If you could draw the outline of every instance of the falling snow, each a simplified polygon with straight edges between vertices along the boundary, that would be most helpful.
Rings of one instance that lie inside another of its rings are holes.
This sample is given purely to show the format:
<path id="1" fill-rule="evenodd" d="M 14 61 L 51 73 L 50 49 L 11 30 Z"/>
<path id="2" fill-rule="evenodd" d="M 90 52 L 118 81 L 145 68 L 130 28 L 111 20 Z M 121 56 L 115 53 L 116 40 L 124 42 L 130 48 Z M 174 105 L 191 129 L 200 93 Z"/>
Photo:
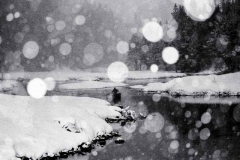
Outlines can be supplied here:
<path id="1" fill-rule="evenodd" d="M 59 48 L 60 53 L 65 56 L 71 53 L 72 49 L 71 45 L 68 43 L 62 43 Z"/>
<path id="2" fill-rule="evenodd" d="M 33 79 L 29 82 L 27 86 L 27 90 L 30 96 L 36 99 L 40 99 L 44 97 L 47 92 L 47 85 L 44 80 L 43 80 L 39 78 L 34 78 L 36 79 Z"/>
<path id="3" fill-rule="evenodd" d="M 115 62 L 111 64 L 108 67 L 107 74 L 110 80 L 114 82 L 123 82 L 128 76 L 129 71 L 127 66 L 124 63 L 120 62 Z"/>
<path id="4" fill-rule="evenodd" d="M 2 130 L 0 134 L 0 160 L 6 160 L 64 158 L 68 160 L 79 159 L 83 160 L 96 159 L 127 160 L 141 159 L 145 160 L 172 159 L 239 159 L 240 88 L 239 55 L 240 50 L 239 17 L 239 1 L 205 0 L 133 0 L 129 1 L 93 0 L 84 1 L 78 0 L 51 0 L 47 1 L 39 0 L 16 1 L 12 2 L 7 0 L 1 3 L 0 62 L 1 69 L 0 82 L 0 126 Z"/>
<path id="5" fill-rule="evenodd" d="M 177 62 L 179 58 L 179 52 L 173 47 L 168 47 L 164 49 L 162 53 L 162 57 L 165 62 L 169 64 L 173 64 Z"/>
<path id="6" fill-rule="evenodd" d="M 202 1 L 194 0 L 184 0 L 183 4 L 187 12 L 193 20 L 201 21 L 205 21 L 206 19 L 210 18 L 210 17 L 214 11 L 216 6 L 216 2 L 213 0 L 200 0 Z"/>
<path id="7" fill-rule="evenodd" d="M 126 54 L 128 52 L 129 48 L 129 44 L 127 42 L 121 41 L 119 43 L 118 41 L 117 47 L 117 51 L 121 54 Z"/>
<path id="8" fill-rule="evenodd" d="M 29 41 L 23 46 L 23 50 L 22 51 L 24 56 L 29 59 L 33 59 L 34 58 L 38 55 L 39 51 L 39 45 L 34 41 Z"/>
<path id="9" fill-rule="evenodd" d="M 143 26 L 142 31 L 143 35 L 148 41 L 153 42 L 157 42 L 161 40 L 163 36 L 163 30 L 161 26 L 156 22 L 148 22 Z"/>
<path id="10" fill-rule="evenodd" d="M 83 15 L 78 15 L 75 19 L 75 23 L 78 25 L 83 25 L 85 23 L 86 19 Z"/>

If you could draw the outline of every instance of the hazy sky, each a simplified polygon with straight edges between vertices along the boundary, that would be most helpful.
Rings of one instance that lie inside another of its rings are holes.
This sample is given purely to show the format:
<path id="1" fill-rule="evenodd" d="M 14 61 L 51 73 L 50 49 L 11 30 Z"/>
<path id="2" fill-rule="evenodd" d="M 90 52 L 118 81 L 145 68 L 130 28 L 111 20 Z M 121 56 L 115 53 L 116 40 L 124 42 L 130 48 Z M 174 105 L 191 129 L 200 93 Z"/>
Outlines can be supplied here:
<path id="1" fill-rule="evenodd" d="M 111 8 L 112 8 L 114 12 L 122 18 L 123 18 L 125 22 L 130 23 L 134 23 L 134 15 L 135 15 L 140 19 L 142 20 L 148 18 L 146 19 L 156 18 L 159 20 L 164 20 L 164 21 L 170 17 L 175 2 L 176 3 L 181 4 L 181 0 L 95 0 L 95 1 L 103 3 L 107 5 Z"/>

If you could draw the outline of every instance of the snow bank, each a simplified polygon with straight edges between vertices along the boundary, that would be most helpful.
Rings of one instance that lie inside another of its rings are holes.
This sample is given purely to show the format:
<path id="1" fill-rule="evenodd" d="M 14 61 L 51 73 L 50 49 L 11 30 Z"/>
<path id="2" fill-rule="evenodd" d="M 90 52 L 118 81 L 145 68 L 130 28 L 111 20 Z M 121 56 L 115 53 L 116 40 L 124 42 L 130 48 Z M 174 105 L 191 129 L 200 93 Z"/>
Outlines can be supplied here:
<path id="1" fill-rule="evenodd" d="M 78 89 L 97 89 L 104 88 L 119 87 L 123 87 L 127 85 L 123 83 L 116 83 L 106 82 L 90 81 L 84 81 L 86 82 L 75 83 L 71 83 L 59 85 L 59 89 L 73 90 Z"/>
<path id="2" fill-rule="evenodd" d="M 93 80 L 91 81 L 102 79 L 109 79 L 106 72 L 98 73 L 91 72 L 73 71 L 54 71 L 52 72 L 22 72 L 14 73 L 16 72 L 10 73 L 5 73 L 4 77 L 8 77 L 8 79 L 11 79 L 16 80 L 20 78 L 27 79 L 32 79 L 37 77 L 43 79 L 50 77 L 54 78 L 57 81 L 78 80 L 86 81 Z M 167 72 L 160 72 L 154 73 L 150 71 L 130 71 L 128 75 L 127 79 L 154 79 L 170 77 L 180 77 L 187 76 L 183 73 Z"/>
<path id="3" fill-rule="evenodd" d="M 149 83 L 148 85 L 144 86 L 132 86 L 132 88 L 139 89 L 143 90 L 147 92 L 167 92 L 171 94 L 172 95 L 221 95 L 225 96 L 230 95 L 240 95 L 240 72 L 236 73 L 234 73 L 223 75 L 215 76 L 217 75 L 199 76 L 192 76 L 180 78 L 175 78 L 172 80 L 166 83 Z"/>
<path id="4" fill-rule="evenodd" d="M 196 75 L 206 75 L 217 74 L 223 71 L 213 70 L 214 69 L 210 70 L 207 70 L 196 73 L 193 74 Z"/>
<path id="5" fill-rule="evenodd" d="M 0 93 L 3 93 L 17 95 L 28 95 L 26 90 L 22 84 L 14 80 L 3 80 L 5 81 L 0 81 Z"/>
<path id="6" fill-rule="evenodd" d="M 78 71 L 80 72 L 74 71 L 55 71 L 53 72 L 17 72 L 5 73 L 4 77 L 9 77 L 9 79 L 11 79 L 16 80 L 20 78 L 25 79 L 32 79 L 37 77 L 43 79 L 47 78 L 48 77 L 52 77 L 54 80 L 59 81 L 76 80 L 88 81 L 91 80 L 97 80 L 98 78 L 104 76 L 100 73 L 89 73 Z"/>
<path id="7" fill-rule="evenodd" d="M 0 160 L 15 160 L 15 157 L 30 157 L 34 159 L 42 157 L 58 155 L 59 152 L 63 151 L 67 151 L 72 149 L 77 150 L 79 145 L 85 142 L 89 142 L 98 135 L 112 132 L 112 127 L 106 123 L 105 118 L 112 118 L 121 117 L 121 108 L 110 106 L 108 102 L 99 99 L 84 97 L 58 97 L 53 99 L 52 97 L 45 97 L 39 100 L 37 100 L 27 96 L 16 96 L 0 94 L 0 121 L 1 125 L 0 140 Z M 72 128 L 74 132 L 69 132 L 65 130 L 66 126 Z"/>
<path id="8" fill-rule="evenodd" d="M 154 73 L 150 71 L 130 71 L 127 79 L 152 79 L 167 78 L 182 77 L 186 76 L 186 74 L 184 73 L 168 72 L 159 72 L 161 71 Z"/>
<path id="9" fill-rule="evenodd" d="M 13 90 L 13 88 L 17 86 L 18 84 L 18 82 L 13 80 L 2 80 L 4 81 L 0 81 L 0 92 L 4 91 Z"/>

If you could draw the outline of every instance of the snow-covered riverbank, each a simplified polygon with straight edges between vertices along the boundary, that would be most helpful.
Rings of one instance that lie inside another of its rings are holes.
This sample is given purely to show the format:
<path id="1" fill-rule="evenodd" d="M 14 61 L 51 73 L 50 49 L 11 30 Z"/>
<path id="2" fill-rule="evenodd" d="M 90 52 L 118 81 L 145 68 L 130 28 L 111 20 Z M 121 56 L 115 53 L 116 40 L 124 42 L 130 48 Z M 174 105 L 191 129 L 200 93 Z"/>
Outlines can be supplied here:
<path id="1" fill-rule="evenodd" d="M 5 91 L 10 90 L 11 90 L 18 85 L 18 82 L 14 80 L 3 80 L 5 81 L 0 81 L 0 91 L 7 90 Z"/>
<path id="2" fill-rule="evenodd" d="M 130 87 L 136 89 L 140 89 L 147 92 L 166 92 L 172 95 L 218 95 L 222 96 L 235 95 L 240 95 L 240 72 L 236 72 L 238 73 L 234 73 L 223 75 L 218 75 L 220 76 L 215 75 L 201 76 L 192 76 L 180 78 L 175 78 L 172 80 L 166 83 L 149 83 L 149 84 L 145 86 L 139 85 Z"/>
<path id="3" fill-rule="evenodd" d="M 35 78 L 39 78 L 45 81 L 47 86 L 50 86 L 52 91 L 56 87 L 62 90 L 74 90 L 97 89 L 102 89 L 107 88 L 111 89 L 114 87 L 123 87 L 134 82 L 142 84 L 142 83 L 146 83 L 155 81 L 164 80 L 168 78 L 180 77 L 187 76 L 183 73 L 167 72 L 160 72 L 154 73 L 150 71 L 130 71 L 123 83 L 116 82 L 112 82 L 109 78 L 107 74 L 103 72 L 101 73 L 94 73 L 86 72 L 78 71 L 80 72 L 68 70 L 70 71 L 43 72 L 28 72 L 6 73 L 4 75 L 4 80 L 0 82 L 0 93 L 4 93 L 18 95 L 28 95 L 26 91 L 26 87 L 29 81 Z"/>
<path id="4" fill-rule="evenodd" d="M 85 97 L 65 97 L 59 96 L 47 97 L 37 100 L 27 96 L 16 96 L 0 94 L 0 114 L 1 116 L 0 121 L 1 125 L 0 140 L 0 160 L 12 160 L 17 159 L 16 157 L 30 157 L 34 159 L 46 156 L 54 156 L 59 154 L 59 152 L 71 150 L 77 150 L 80 145 L 87 142 L 91 142 L 96 136 L 106 134 L 112 132 L 112 127 L 104 120 L 107 118 L 116 118 L 122 117 L 121 111 L 124 111 L 118 107 L 112 106 L 106 101 L 98 99 Z M 66 128 L 72 131 L 71 132 L 67 131 Z"/>
<path id="5" fill-rule="evenodd" d="M 59 85 L 59 89 L 62 90 L 71 90 L 88 89 L 98 89 L 105 88 L 122 87 L 127 86 L 127 84 L 121 83 L 116 83 L 106 82 L 90 81 L 83 81 L 85 82 L 73 83 L 63 84 Z"/>
<path id="6" fill-rule="evenodd" d="M 77 71 L 55 71 L 53 72 L 22 72 L 14 73 L 16 72 L 10 73 L 5 73 L 4 77 L 6 78 L 4 79 L 9 79 L 16 80 L 20 78 L 25 79 L 32 79 L 37 77 L 40 78 L 44 79 L 48 77 L 52 77 L 55 81 L 59 81 L 78 80 L 87 81 L 92 80 L 90 81 L 102 79 L 108 80 L 109 79 L 107 73 L 105 72 L 100 73 Z M 150 71 L 130 71 L 126 77 L 126 79 L 152 79 L 167 78 L 182 77 L 187 75 L 183 73 L 167 72 L 160 72 L 154 73 Z"/>

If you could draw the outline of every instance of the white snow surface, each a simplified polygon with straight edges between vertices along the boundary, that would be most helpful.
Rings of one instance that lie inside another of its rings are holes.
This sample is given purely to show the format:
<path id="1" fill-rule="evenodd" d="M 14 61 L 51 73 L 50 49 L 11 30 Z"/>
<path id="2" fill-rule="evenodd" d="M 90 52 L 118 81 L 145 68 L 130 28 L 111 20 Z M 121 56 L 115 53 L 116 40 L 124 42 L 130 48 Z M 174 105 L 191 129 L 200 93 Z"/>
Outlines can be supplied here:
<path id="1" fill-rule="evenodd" d="M 0 91 L 7 90 L 11 90 L 18 85 L 18 82 L 14 80 L 2 80 L 4 81 L 0 81 Z"/>
<path id="2" fill-rule="evenodd" d="M 80 89 L 97 89 L 104 88 L 119 87 L 123 87 L 127 85 L 128 84 L 120 83 L 116 83 L 106 82 L 90 81 L 83 81 L 85 82 L 73 83 L 63 84 L 59 85 L 59 89 L 71 90 Z"/>
<path id="3" fill-rule="evenodd" d="M 112 131 L 112 127 L 106 123 L 105 118 L 115 118 L 122 115 L 120 113 L 121 109 L 111 105 L 106 101 L 98 99 L 86 97 L 66 97 L 60 96 L 58 102 L 53 102 L 51 97 L 45 97 L 39 100 L 34 99 L 28 96 L 17 96 L 0 94 L 0 121 L 1 125 L 0 140 L 0 160 L 12 160 L 19 159 L 15 157 L 24 157 L 39 158 L 44 155 L 53 156 L 63 150 L 77 149 L 78 146 L 84 142 L 89 142 L 99 134 L 109 133 Z M 67 124 L 70 124 L 80 130 L 80 133 L 69 132 L 61 127 Z"/>
<path id="4" fill-rule="evenodd" d="M 140 85 L 136 86 L 132 86 L 131 88 L 140 89 L 149 92 L 169 92 L 170 94 L 191 95 L 201 95 L 205 94 L 210 95 L 216 95 L 223 94 L 232 95 L 236 95 L 240 94 L 240 72 L 236 72 L 238 73 L 233 73 L 222 75 L 216 76 L 218 75 L 198 76 L 192 76 L 180 78 L 175 78 L 165 83 L 158 82 L 156 83 L 150 83 L 145 86 Z"/>
<path id="5" fill-rule="evenodd" d="M 211 70 L 207 70 L 196 73 L 193 74 L 198 75 L 204 75 L 217 74 L 221 72 L 221 71 L 216 70 L 212 69 L 209 69 Z"/>
<path id="6" fill-rule="evenodd" d="M 5 73 L 4 77 L 8 77 L 8 79 L 16 80 L 19 78 L 28 79 L 39 78 L 44 79 L 48 77 L 52 77 L 53 79 L 57 81 L 76 80 L 84 80 L 82 81 L 96 80 L 100 78 L 105 79 L 109 79 L 106 72 L 98 73 L 100 72 L 88 72 L 78 71 L 74 71 L 68 70 L 70 71 L 62 71 L 42 72 L 17 72 Z M 182 77 L 187 75 L 183 73 L 169 72 L 160 72 L 154 73 L 150 71 L 130 71 L 128 74 L 127 79 L 153 79 L 169 77 Z"/>
<path id="7" fill-rule="evenodd" d="M 186 76 L 186 74 L 184 73 L 169 72 L 159 71 L 155 73 L 150 71 L 130 71 L 128 76 L 127 79 L 151 79 L 166 78 L 182 77 Z"/>

